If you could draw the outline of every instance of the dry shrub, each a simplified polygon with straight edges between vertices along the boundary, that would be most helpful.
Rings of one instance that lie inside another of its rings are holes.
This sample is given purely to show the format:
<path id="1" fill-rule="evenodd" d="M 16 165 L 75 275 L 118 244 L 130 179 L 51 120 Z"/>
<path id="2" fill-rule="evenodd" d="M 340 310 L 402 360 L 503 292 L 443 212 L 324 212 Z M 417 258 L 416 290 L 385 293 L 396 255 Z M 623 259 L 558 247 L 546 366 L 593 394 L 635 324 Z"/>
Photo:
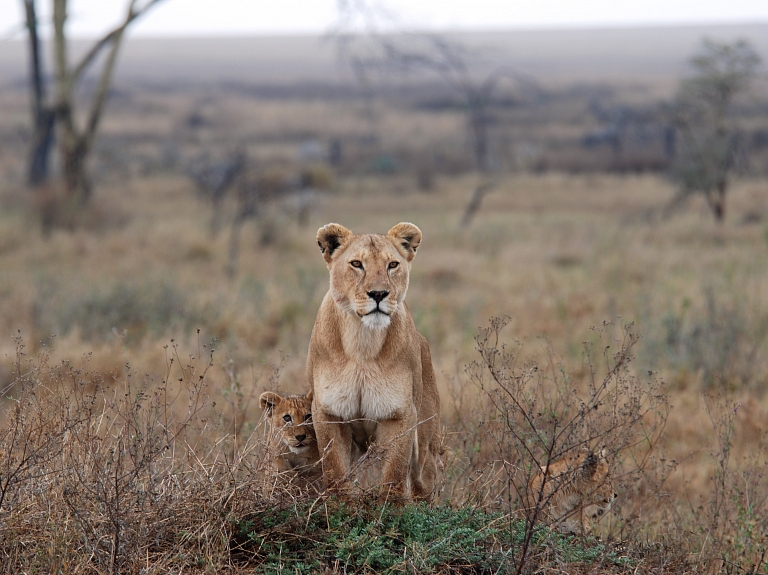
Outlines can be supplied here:
<path id="1" fill-rule="evenodd" d="M 710 454 L 714 467 L 710 479 L 710 491 L 708 497 L 687 495 L 685 499 L 688 508 L 681 511 L 686 514 L 680 523 L 699 537 L 694 551 L 699 562 L 711 571 L 734 572 L 741 570 L 752 573 L 763 572 L 767 568 L 766 553 L 768 545 L 768 438 L 764 434 L 741 461 L 734 461 L 733 452 L 734 442 L 737 431 L 737 415 L 741 406 L 721 395 L 705 397 L 706 409 L 716 440 L 714 448 Z"/>
<path id="2" fill-rule="evenodd" d="M 653 453 L 658 447 L 670 408 L 662 383 L 652 374 L 642 379 L 631 372 L 632 349 L 639 339 L 630 325 L 622 325 L 615 351 L 605 342 L 607 325 L 595 329 L 595 342 L 585 344 L 585 376 L 582 381 L 573 378 L 555 361 L 553 349 L 549 348 L 547 369 L 542 369 L 534 362 L 520 359 L 520 343 L 513 349 L 501 340 L 501 332 L 509 318 L 492 318 L 490 327 L 481 329 L 476 341 L 481 359 L 467 366 L 466 373 L 486 399 L 485 416 L 481 418 L 469 451 L 477 453 L 485 450 L 484 457 L 469 458 L 474 491 L 483 491 L 480 498 L 512 513 L 522 513 L 526 522 L 526 535 L 518 553 L 517 564 L 522 569 L 534 538 L 541 524 L 556 526 L 567 517 L 550 517 L 552 499 L 570 487 L 569 480 L 546 477 L 537 490 L 529 487 L 532 478 L 552 463 L 587 448 L 596 451 L 604 447 L 612 464 L 614 485 L 623 499 L 613 520 L 604 530 L 610 539 L 627 536 L 626 526 L 637 520 L 642 502 L 632 501 L 633 487 L 647 480 L 645 476 L 659 470 Z M 598 345 L 600 362 L 593 359 Z"/>
<path id="3" fill-rule="evenodd" d="M 23 344 L 19 336 L 13 381 L 3 389 L 6 398 L 0 417 L 0 572 L 137 572 L 142 568 L 216 568 L 230 563 L 232 518 L 272 506 L 281 492 L 273 487 L 271 497 L 263 496 L 267 487 L 269 459 L 255 433 L 234 443 L 225 411 L 215 410 L 206 390 L 206 375 L 212 365 L 213 349 L 201 345 L 197 355 L 182 359 L 177 347 L 169 347 L 168 371 L 159 383 L 148 376 L 142 378 L 127 364 L 124 375 L 100 376 L 67 362 L 51 366 L 45 353 L 34 360 L 25 359 Z"/>
<path id="4" fill-rule="evenodd" d="M 604 542 L 606 557 L 615 551 L 641 571 L 650 572 L 660 568 L 670 572 L 763 572 L 768 565 L 766 558 L 768 520 L 768 460 L 765 456 L 768 438 L 764 434 L 743 459 L 735 462 L 732 452 L 739 430 L 737 415 L 741 406 L 725 399 L 706 398 L 707 408 L 715 442 L 711 453 L 712 467 L 708 493 L 673 492 L 671 478 L 677 478 L 677 462 L 667 457 L 665 427 L 671 408 L 665 386 L 652 371 L 640 376 L 632 371 L 632 352 L 640 338 L 629 325 L 619 325 L 617 340 L 610 346 L 605 337 L 614 330 L 607 324 L 595 329 L 591 343 L 586 341 L 582 370 L 572 376 L 557 360 L 549 345 L 545 370 L 536 362 L 522 359 L 522 343 L 506 344 L 500 334 L 509 318 L 493 318 L 489 327 L 481 329 L 476 341 L 480 359 L 467 366 L 466 375 L 483 394 L 478 395 L 458 376 L 449 390 L 453 430 L 447 434 L 446 477 L 442 492 L 455 504 L 491 507 L 524 519 L 525 529 L 513 561 L 515 573 L 562 567 L 562 557 L 558 557 L 556 529 L 541 531 L 545 527 L 556 527 L 564 517 L 551 517 L 550 500 L 569 487 L 569 478 L 552 477 L 548 488 L 531 489 L 531 478 L 552 463 L 583 448 L 596 450 L 605 447 L 612 463 L 613 485 L 619 496 L 599 530 Z"/>

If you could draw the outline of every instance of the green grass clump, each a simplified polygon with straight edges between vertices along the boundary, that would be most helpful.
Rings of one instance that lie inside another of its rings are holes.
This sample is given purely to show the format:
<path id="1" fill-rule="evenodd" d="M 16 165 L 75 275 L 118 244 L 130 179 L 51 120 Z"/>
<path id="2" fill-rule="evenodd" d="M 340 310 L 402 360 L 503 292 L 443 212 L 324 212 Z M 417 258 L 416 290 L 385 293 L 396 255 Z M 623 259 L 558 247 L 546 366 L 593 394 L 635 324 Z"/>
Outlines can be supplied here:
<path id="1" fill-rule="evenodd" d="M 313 573 L 329 568 L 335 571 L 350 573 L 437 573 L 455 571 L 482 573 L 514 572 L 525 535 L 525 521 L 472 507 L 454 508 L 443 506 L 412 505 L 403 508 L 362 504 L 355 507 L 333 499 L 314 504 L 305 502 L 270 510 L 235 523 L 235 542 L 246 563 L 259 565 L 261 572 Z M 534 534 L 529 557 L 537 563 L 546 556 L 560 563 L 590 563 L 597 560 L 617 563 L 596 540 L 562 536 L 542 526 Z"/>
<path id="2" fill-rule="evenodd" d="M 140 282 L 117 282 L 108 287 L 92 287 L 80 290 L 67 288 L 56 284 L 43 284 L 34 307 L 37 329 L 45 334 L 56 333 L 66 335 L 72 328 L 77 328 L 84 341 L 103 341 L 112 339 L 115 332 L 123 337 L 126 343 L 135 343 L 148 334 L 163 335 L 173 328 L 189 331 L 196 326 L 205 325 L 208 312 L 192 304 L 189 297 L 172 283 L 145 280 Z"/>

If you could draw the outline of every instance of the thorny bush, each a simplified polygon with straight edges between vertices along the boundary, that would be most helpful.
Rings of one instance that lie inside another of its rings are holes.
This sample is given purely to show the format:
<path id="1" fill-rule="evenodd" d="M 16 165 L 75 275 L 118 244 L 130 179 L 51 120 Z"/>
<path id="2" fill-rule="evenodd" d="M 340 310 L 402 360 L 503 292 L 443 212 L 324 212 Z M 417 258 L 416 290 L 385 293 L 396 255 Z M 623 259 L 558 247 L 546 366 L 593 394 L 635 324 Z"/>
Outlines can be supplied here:
<path id="1" fill-rule="evenodd" d="M 88 356 L 79 367 L 66 362 L 51 366 L 46 351 L 33 360 L 26 358 L 21 336 L 17 336 L 13 380 L 4 387 L 0 415 L 0 572 L 71 572 L 89 568 L 112 573 L 136 571 L 139 565 L 190 565 L 208 567 L 229 563 L 231 516 L 255 510 L 251 503 L 264 488 L 268 459 L 255 435 L 240 439 L 236 449 L 232 448 L 231 421 L 208 399 L 206 374 L 213 365 L 213 347 L 198 344 L 198 353 L 182 359 L 176 343 L 167 346 L 167 371 L 161 381 L 140 374 L 127 364 L 124 373 L 106 376 L 86 371 Z"/>
<path id="2" fill-rule="evenodd" d="M 643 502 L 632 500 L 631 493 L 638 485 L 655 479 L 650 472 L 659 470 L 654 453 L 662 436 L 670 407 L 661 381 L 651 373 L 642 379 L 631 372 L 632 350 L 639 338 L 632 330 L 632 325 L 620 325 L 620 335 L 615 342 L 606 342 L 608 324 L 594 329 L 595 341 L 585 343 L 584 357 L 586 377 L 581 380 L 572 379 L 554 359 L 554 353 L 550 348 L 548 368 L 543 370 L 534 362 L 520 360 L 522 343 L 512 348 L 502 341 L 501 332 L 510 319 L 506 317 L 492 318 L 489 327 L 481 329 L 476 339 L 480 359 L 467 366 L 466 372 L 470 380 L 479 387 L 490 402 L 493 415 L 482 422 L 482 428 L 495 452 L 497 480 L 488 494 L 511 512 L 522 509 L 527 523 L 526 537 L 519 552 L 518 565 L 522 569 L 536 527 L 542 523 L 554 526 L 568 517 L 551 517 L 551 502 L 573 486 L 574 477 L 557 478 L 546 475 L 537 490 L 530 487 L 531 479 L 554 462 L 585 449 L 598 451 L 604 448 L 611 466 L 614 486 L 622 495 L 607 531 L 608 536 L 620 536 L 627 525 L 635 519 Z M 598 483 L 590 487 L 595 491 L 603 486 Z M 581 513 L 579 506 L 572 513 Z"/>

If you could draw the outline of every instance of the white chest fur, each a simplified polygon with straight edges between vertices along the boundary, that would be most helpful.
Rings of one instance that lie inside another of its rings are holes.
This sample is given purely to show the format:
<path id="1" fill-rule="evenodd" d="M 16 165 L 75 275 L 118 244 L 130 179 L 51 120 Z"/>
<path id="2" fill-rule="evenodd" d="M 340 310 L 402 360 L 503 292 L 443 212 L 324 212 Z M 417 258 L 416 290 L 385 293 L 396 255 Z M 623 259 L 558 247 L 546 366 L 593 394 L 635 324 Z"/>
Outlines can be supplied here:
<path id="1" fill-rule="evenodd" d="M 409 373 L 400 370 L 396 373 L 389 373 L 385 375 L 376 363 L 363 364 L 350 360 L 333 379 L 321 376 L 315 382 L 315 395 L 325 411 L 346 421 L 361 420 L 369 420 L 380 421 L 403 416 L 411 404 L 411 394 L 412 384 Z"/>
<path id="2" fill-rule="evenodd" d="M 316 370 L 314 381 L 315 397 L 326 412 L 347 421 L 360 420 L 381 421 L 405 416 L 412 406 L 413 375 L 407 366 L 389 361 L 384 367 L 381 353 L 393 325 L 370 327 L 353 314 L 345 313 L 342 318 L 341 340 L 344 354 L 325 369 Z"/>

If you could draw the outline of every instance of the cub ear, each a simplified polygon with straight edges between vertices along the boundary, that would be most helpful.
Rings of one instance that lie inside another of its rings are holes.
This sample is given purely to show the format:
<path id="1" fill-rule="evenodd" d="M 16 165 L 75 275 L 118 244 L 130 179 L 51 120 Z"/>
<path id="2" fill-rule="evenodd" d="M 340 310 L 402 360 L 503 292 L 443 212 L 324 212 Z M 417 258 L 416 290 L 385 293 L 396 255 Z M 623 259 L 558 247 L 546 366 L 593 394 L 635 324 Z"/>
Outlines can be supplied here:
<path id="1" fill-rule="evenodd" d="M 584 459 L 581 465 L 582 472 L 585 477 L 590 478 L 594 476 L 597 471 L 599 460 L 598 456 L 592 451 L 590 449 L 586 454 Z"/>
<path id="2" fill-rule="evenodd" d="M 311 403 L 313 399 L 313 389 L 309 389 L 311 390 L 306 394 L 306 400 Z"/>
<path id="3" fill-rule="evenodd" d="M 418 227 L 411 223 L 402 222 L 390 229 L 387 235 L 391 239 L 406 258 L 408 262 L 412 261 L 420 244 L 422 237 L 422 233 Z"/>
<path id="4" fill-rule="evenodd" d="M 283 399 L 280 395 L 274 392 L 263 392 L 260 397 L 260 405 L 262 410 L 266 410 L 267 416 L 271 417 L 272 414 L 275 407 L 281 403 Z"/>
<path id="5" fill-rule="evenodd" d="M 330 265 L 333 253 L 341 246 L 352 236 L 352 232 L 343 226 L 335 223 L 329 223 L 318 230 L 316 239 L 325 260 Z"/>

